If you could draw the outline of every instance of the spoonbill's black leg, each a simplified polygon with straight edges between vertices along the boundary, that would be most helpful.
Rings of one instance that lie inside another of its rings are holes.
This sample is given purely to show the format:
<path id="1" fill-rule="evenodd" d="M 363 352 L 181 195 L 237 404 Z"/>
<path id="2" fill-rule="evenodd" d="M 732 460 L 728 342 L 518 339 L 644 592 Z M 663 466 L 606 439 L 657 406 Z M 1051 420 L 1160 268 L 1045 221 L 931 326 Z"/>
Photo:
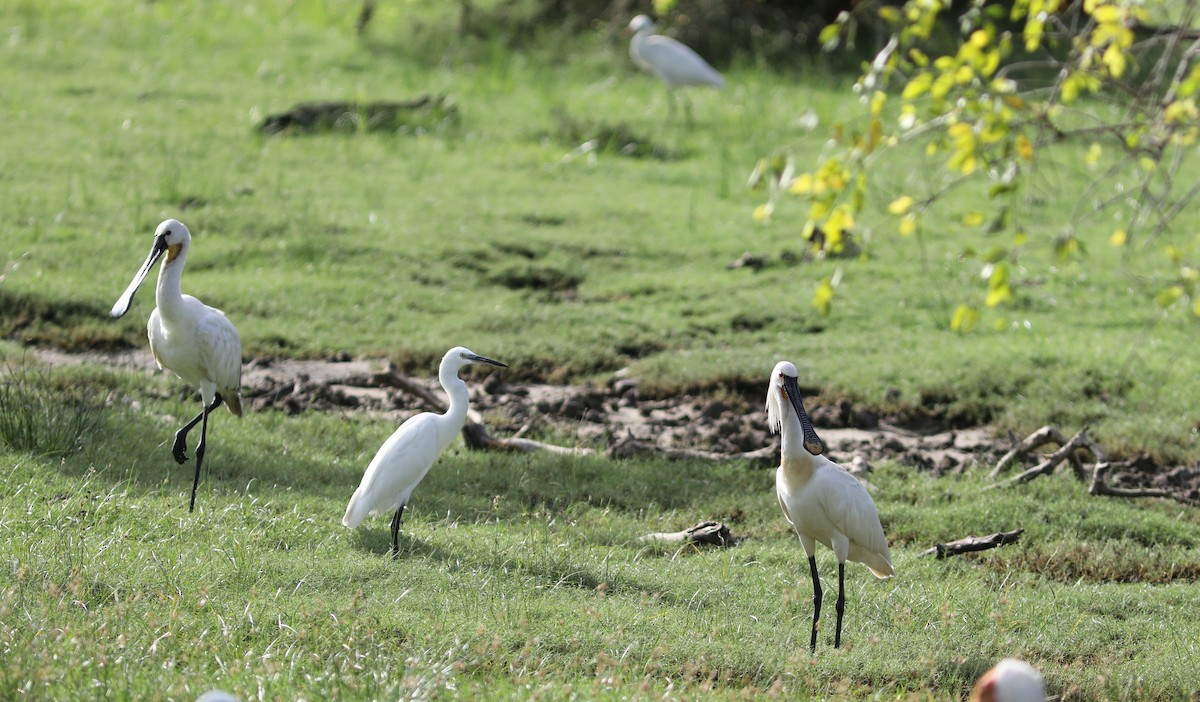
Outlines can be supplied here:
<path id="1" fill-rule="evenodd" d="M 174 457 L 177 463 L 181 464 L 185 463 L 187 459 L 186 448 L 186 441 L 187 435 L 194 426 L 202 421 L 208 412 L 215 410 L 223 401 L 219 393 L 217 393 L 213 402 L 200 413 L 177 431 L 174 436 L 174 440 L 172 451 Z"/>
<path id="2" fill-rule="evenodd" d="M 822 592 L 815 556 L 809 556 L 809 563 L 813 586 L 813 603 L 814 609 L 812 621 L 812 626 L 810 646 L 810 651 L 815 653 L 817 639 L 818 623 L 822 601 Z"/>
<path id="3" fill-rule="evenodd" d="M 193 512 L 198 485 L 200 479 L 202 463 L 206 448 L 206 440 L 207 418 L 210 412 L 218 407 L 221 403 L 223 398 L 217 393 L 214 400 L 208 407 L 205 407 L 200 416 L 202 428 L 202 434 L 201 439 L 196 449 L 196 463 L 194 480 L 189 508 L 189 512 Z M 180 430 L 184 432 L 183 439 L 186 440 L 186 431 L 191 426 L 187 426 Z M 194 426 L 195 420 L 190 425 Z M 179 456 L 177 453 L 176 457 L 178 460 Z"/>
<path id="4" fill-rule="evenodd" d="M 838 567 L 838 582 L 839 588 L 838 593 L 838 597 L 835 604 L 837 619 L 835 639 L 835 648 L 840 647 L 840 643 L 842 628 L 842 623 L 844 608 L 844 562 L 839 562 Z"/>

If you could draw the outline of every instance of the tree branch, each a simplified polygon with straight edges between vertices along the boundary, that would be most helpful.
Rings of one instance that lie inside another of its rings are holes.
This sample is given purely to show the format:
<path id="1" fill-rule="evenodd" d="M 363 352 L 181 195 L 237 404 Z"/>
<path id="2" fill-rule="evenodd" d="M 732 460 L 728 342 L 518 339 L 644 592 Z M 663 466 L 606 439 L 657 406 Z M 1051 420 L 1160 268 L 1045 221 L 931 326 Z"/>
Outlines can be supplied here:
<path id="1" fill-rule="evenodd" d="M 933 547 L 919 554 L 922 557 L 935 554 L 937 559 L 942 559 L 948 557 L 965 553 L 986 550 L 1008 544 L 1015 543 L 1023 532 L 1023 527 L 1009 532 L 999 532 L 983 537 L 970 536 L 947 543 L 938 543 Z"/>

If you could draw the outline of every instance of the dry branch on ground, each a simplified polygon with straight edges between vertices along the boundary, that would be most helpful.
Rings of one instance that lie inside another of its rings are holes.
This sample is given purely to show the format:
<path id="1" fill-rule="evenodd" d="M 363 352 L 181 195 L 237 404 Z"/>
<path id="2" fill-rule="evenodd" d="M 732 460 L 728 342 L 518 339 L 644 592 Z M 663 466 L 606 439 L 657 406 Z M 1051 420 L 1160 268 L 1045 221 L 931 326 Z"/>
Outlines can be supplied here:
<path id="1" fill-rule="evenodd" d="M 921 553 L 920 556 L 935 555 L 939 559 L 964 553 L 986 550 L 1008 544 L 1015 543 L 1023 532 L 1023 527 L 1009 532 L 999 532 L 983 537 L 970 536 L 946 543 L 938 543 L 933 547 Z"/>
<path id="2" fill-rule="evenodd" d="M 653 533 L 640 537 L 638 541 L 683 542 L 710 544 L 723 547 L 736 545 L 736 539 L 732 535 L 728 526 L 723 523 L 709 520 L 701 522 L 687 529 L 677 532 Z"/>
<path id="3" fill-rule="evenodd" d="M 1090 472 L 1089 494 L 1131 498 L 1140 497 L 1168 498 L 1191 506 L 1200 506 L 1200 502 L 1179 492 L 1158 488 L 1123 488 L 1108 485 L 1104 478 L 1112 467 L 1103 448 L 1088 435 L 1088 426 L 1082 429 L 1068 440 L 1056 427 L 1045 426 L 1026 437 L 1011 451 L 1003 456 L 992 471 L 991 476 L 996 477 L 1012 464 L 1036 449 L 1047 444 L 1060 444 L 1059 448 L 1035 466 L 1004 481 L 991 485 L 988 489 L 1002 488 L 1029 481 L 1039 476 L 1052 473 L 1065 460 L 1069 461 L 1077 478 L 1088 481 L 1089 474 L 1079 454 L 1083 452 L 1089 453 L 1095 461 Z"/>

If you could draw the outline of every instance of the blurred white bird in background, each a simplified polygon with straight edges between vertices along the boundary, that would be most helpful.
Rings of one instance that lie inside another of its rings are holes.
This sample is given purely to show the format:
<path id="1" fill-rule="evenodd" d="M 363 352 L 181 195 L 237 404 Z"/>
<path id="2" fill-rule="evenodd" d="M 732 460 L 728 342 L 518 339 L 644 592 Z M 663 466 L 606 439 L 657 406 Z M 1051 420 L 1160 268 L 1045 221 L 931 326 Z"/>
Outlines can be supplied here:
<path id="1" fill-rule="evenodd" d="M 1041 673 L 1024 661 L 1012 658 L 1005 658 L 979 678 L 970 695 L 969 702 L 1042 702 L 1046 699 Z"/>
<path id="2" fill-rule="evenodd" d="M 147 328 L 151 351 L 160 369 L 168 369 L 188 384 L 200 388 L 202 411 L 175 433 L 172 454 L 179 464 L 186 463 L 186 435 L 198 423 L 202 423 L 201 439 L 196 448 L 196 466 L 189 511 L 193 511 L 205 452 L 208 415 L 224 402 L 234 416 L 242 416 L 240 388 L 241 384 L 241 346 L 239 333 L 221 310 L 207 306 L 193 296 L 181 294 L 181 278 L 190 247 L 190 232 L 180 221 L 169 219 L 158 225 L 150 253 L 130 284 L 111 309 L 111 316 L 118 319 L 129 310 L 134 295 L 150 270 L 165 252 L 166 256 L 160 269 L 156 289 L 156 307 L 150 315 Z"/>
<path id="3" fill-rule="evenodd" d="M 668 90 L 670 114 L 674 112 L 677 88 L 688 86 L 709 86 L 720 88 L 725 86 L 725 79 L 691 48 L 672 38 L 655 34 L 655 24 L 647 15 L 636 15 L 629 24 L 628 30 L 634 33 L 631 40 L 629 52 L 632 60 L 638 67 L 655 75 L 665 84 Z M 691 119 L 690 104 L 684 101 L 689 123 Z"/>
<path id="4" fill-rule="evenodd" d="M 770 430 L 782 432 L 781 462 L 776 474 L 777 496 L 785 518 L 795 531 L 808 557 L 814 593 L 810 650 L 815 651 L 822 593 L 815 555 L 815 543 L 819 542 L 833 550 L 838 562 L 838 589 L 835 647 L 840 647 L 844 604 L 844 567 L 847 560 L 864 563 L 878 579 L 894 575 L 888 545 L 873 501 L 866 489 L 845 469 L 823 456 L 824 444 L 816 433 L 803 405 L 798 384 L 798 373 L 794 364 L 781 360 L 773 370 L 766 401 L 766 408 Z"/>
<path id="5" fill-rule="evenodd" d="M 461 346 L 449 350 L 440 362 L 438 378 L 450 401 L 445 414 L 426 412 L 408 418 L 383 444 L 367 468 L 359 486 L 351 497 L 342 521 L 343 525 L 353 530 L 369 515 L 373 516 L 395 510 L 391 525 L 392 551 L 395 558 L 399 553 L 398 534 L 401 517 L 411 494 L 427 473 L 439 455 L 446 450 L 463 427 L 467 418 L 469 396 L 466 384 L 458 375 L 461 368 L 474 363 L 484 363 L 507 368 L 504 363 L 480 356 Z"/>

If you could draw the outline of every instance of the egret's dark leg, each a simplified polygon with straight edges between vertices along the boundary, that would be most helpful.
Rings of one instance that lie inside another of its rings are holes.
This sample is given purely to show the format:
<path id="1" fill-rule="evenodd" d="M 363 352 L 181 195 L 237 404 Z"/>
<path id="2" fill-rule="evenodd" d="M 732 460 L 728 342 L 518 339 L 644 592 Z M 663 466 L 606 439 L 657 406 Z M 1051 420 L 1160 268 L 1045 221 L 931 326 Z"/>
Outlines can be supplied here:
<path id="1" fill-rule="evenodd" d="M 822 598 L 822 592 L 815 556 L 809 556 L 809 563 L 813 586 L 813 603 L 814 609 L 812 623 L 812 628 L 810 646 L 810 651 L 815 653 L 817 638 L 818 622 L 821 608 Z"/>
<path id="2" fill-rule="evenodd" d="M 217 393 L 213 402 L 201 412 L 201 418 L 202 434 L 201 439 L 196 449 L 196 461 L 194 481 L 190 500 L 189 512 L 194 511 L 194 507 L 198 485 L 200 479 L 202 463 L 206 448 L 206 440 L 207 418 L 210 412 L 218 407 L 221 403 L 223 398 Z M 186 438 L 186 432 L 183 437 Z"/>
<path id="3" fill-rule="evenodd" d="M 398 558 L 399 552 L 398 534 L 402 515 L 406 505 L 401 504 L 395 514 L 391 523 L 392 550 L 394 558 Z"/>
<path id="4" fill-rule="evenodd" d="M 186 448 L 186 441 L 187 435 L 194 426 L 202 421 L 207 413 L 216 409 L 223 401 L 219 393 L 214 396 L 214 401 L 200 413 L 177 431 L 174 436 L 174 440 L 172 451 L 174 457 L 177 463 L 181 464 L 185 463 L 187 459 Z"/>
<path id="5" fill-rule="evenodd" d="M 838 586 L 839 584 L 838 597 L 835 606 L 837 617 L 835 640 L 835 648 L 840 647 L 840 643 L 844 608 L 844 562 L 839 562 L 838 567 Z"/>
<path id="6" fill-rule="evenodd" d="M 694 127 L 694 124 L 692 112 L 692 104 L 690 99 L 687 94 L 681 95 L 681 100 L 683 103 L 685 114 L 685 123 L 688 128 Z"/>

